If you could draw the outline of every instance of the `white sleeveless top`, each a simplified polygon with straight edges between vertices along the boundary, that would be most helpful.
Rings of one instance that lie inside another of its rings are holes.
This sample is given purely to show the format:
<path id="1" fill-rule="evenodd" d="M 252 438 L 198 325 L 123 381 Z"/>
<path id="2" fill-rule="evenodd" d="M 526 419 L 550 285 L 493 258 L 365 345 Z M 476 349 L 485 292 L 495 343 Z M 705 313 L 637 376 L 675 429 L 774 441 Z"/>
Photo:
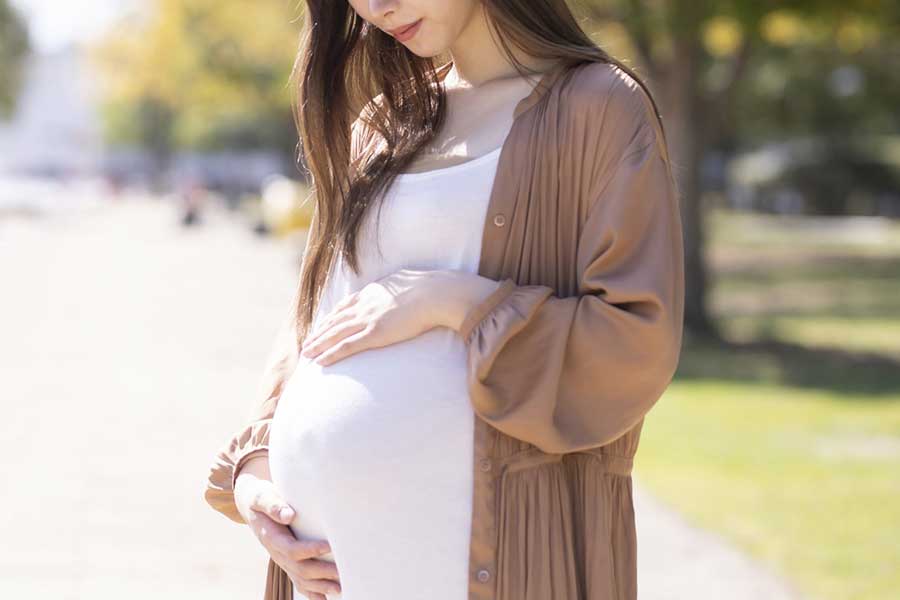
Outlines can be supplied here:
<path id="1" fill-rule="evenodd" d="M 438 326 L 414 338 L 380 348 L 364 350 L 322 367 L 304 356 L 283 390 L 270 428 L 269 461 L 273 483 L 297 513 L 291 528 L 297 538 L 328 539 L 333 552 L 319 558 L 336 561 L 343 594 L 328 596 L 329 600 L 464 600 L 467 596 L 472 490 L 473 418 L 466 382 L 466 348 L 457 331 Z M 316 326 L 340 298 L 402 268 L 478 271 L 483 226 L 501 148 L 466 162 L 426 172 L 400 174 L 387 192 L 375 236 L 376 207 L 369 211 L 360 236 L 360 276 L 354 275 L 339 259 L 329 279 L 314 321 Z M 306 600 L 295 589 L 294 600 Z"/>

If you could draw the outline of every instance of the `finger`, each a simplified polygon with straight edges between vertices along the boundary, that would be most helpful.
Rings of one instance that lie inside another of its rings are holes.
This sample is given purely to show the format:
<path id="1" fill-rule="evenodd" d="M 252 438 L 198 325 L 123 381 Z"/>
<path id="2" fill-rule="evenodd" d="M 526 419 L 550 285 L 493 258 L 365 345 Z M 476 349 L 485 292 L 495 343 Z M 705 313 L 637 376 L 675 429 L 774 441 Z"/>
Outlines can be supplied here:
<path id="1" fill-rule="evenodd" d="M 326 554 L 331 551 L 330 544 L 325 540 L 304 539 L 300 540 L 294 538 L 289 547 L 284 554 L 295 561 L 313 559 L 323 554 Z"/>
<path id="2" fill-rule="evenodd" d="M 302 354 L 306 355 L 312 345 L 321 340 L 323 335 L 330 332 L 335 326 L 346 321 L 354 316 L 354 314 L 344 310 L 337 310 L 326 317 L 313 332 L 304 339 L 301 345 L 302 350 Z"/>
<path id="3" fill-rule="evenodd" d="M 301 576 L 307 579 L 321 579 L 333 581 L 339 583 L 340 577 L 335 563 L 329 561 L 311 558 L 297 561 L 297 569 Z"/>
<path id="4" fill-rule="evenodd" d="M 341 593 L 341 585 L 332 581 L 321 579 L 306 579 L 300 576 L 299 586 L 310 592 L 324 594 L 337 594 Z"/>
<path id="5" fill-rule="evenodd" d="M 356 353 L 369 347 L 364 340 L 370 334 L 370 327 L 365 327 L 356 333 L 345 338 L 316 358 L 316 362 L 322 365 L 329 365 L 350 355 Z"/>
<path id="6" fill-rule="evenodd" d="M 297 592 L 311 600 L 327 600 L 327 598 L 322 594 L 305 589 L 302 585 L 303 580 L 300 578 L 289 574 L 289 578 L 293 587 Z"/>
<path id="7" fill-rule="evenodd" d="M 355 303 L 358 297 L 358 293 L 351 293 L 340 299 L 336 304 L 332 306 L 330 310 L 325 316 L 317 329 L 311 333 L 316 334 L 321 333 L 328 325 L 332 324 L 336 317 L 347 308 Z M 307 335 L 306 339 L 310 339 L 311 335 Z"/>
<path id="8" fill-rule="evenodd" d="M 334 305 L 315 331 L 310 332 L 304 339 L 304 344 L 312 340 L 317 337 L 329 327 L 335 323 L 335 319 L 349 307 L 356 303 L 359 297 L 359 292 L 353 292 L 343 297 Z"/>
<path id="9" fill-rule="evenodd" d="M 259 541 L 273 558 L 277 558 L 279 563 L 288 562 L 293 562 L 292 558 L 288 556 L 296 539 L 291 531 L 287 526 L 274 522 L 266 515 L 262 513 L 256 513 L 257 517 L 253 520 L 252 528 Z"/>
<path id="10" fill-rule="evenodd" d="M 251 505 L 251 509 L 265 514 L 274 521 L 283 524 L 290 524 L 295 516 L 295 511 L 277 494 L 272 486 L 263 486 L 254 496 Z"/>
<path id="11" fill-rule="evenodd" d="M 318 355 L 339 343 L 346 338 L 363 330 L 365 330 L 367 323 L 355 320 L 337 324 L 329 331 L 318 340 L 313 342 L 305 351 L 309 357 L 316 358 Z"/>

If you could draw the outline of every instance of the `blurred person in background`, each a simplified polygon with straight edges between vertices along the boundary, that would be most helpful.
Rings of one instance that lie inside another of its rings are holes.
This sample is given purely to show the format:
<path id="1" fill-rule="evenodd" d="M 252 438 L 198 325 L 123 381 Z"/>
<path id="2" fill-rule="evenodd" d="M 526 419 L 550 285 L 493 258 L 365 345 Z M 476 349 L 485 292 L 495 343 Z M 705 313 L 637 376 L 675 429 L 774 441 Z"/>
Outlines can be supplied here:
<path id="1" fill-rule="evenodd" d="M 181 221 L 182 226 L 187 227 L 199 225 L 201 221 L 202 210 L 207 199 L 207 191 L 202 179 L 195 175 L 186 177 L 181 181 L 178 190 L 178 196 L 181 206 Z"/>

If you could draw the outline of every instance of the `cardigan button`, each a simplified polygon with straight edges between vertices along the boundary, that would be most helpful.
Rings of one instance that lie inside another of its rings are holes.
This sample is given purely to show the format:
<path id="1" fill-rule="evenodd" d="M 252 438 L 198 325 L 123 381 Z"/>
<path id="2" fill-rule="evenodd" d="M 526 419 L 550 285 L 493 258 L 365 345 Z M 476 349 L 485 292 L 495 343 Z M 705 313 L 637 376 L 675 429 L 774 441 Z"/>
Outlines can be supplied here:
<path id="1" fill-rule="evenodd" d="M 486 472 L 490 471 L 492 467 L 491 460 L 486 458 L 484 458 L 480 460 L 480 467 L 482 471 Z"/>
<path id="2" fill-rule="evenodd" d="M 477 576 L 478 580 L 483 583 L 486 583 L 490 578 L 490 573 L 487 569 L 483 569 L 478 571 Z"/>
<path id="3" fill-rule="evenodd" d="M 505 223 L 505 216 L 501 213 L 499 213 L 495 215 L 493 219 L 493 223 L 498 227 L 502 227 Z"/>

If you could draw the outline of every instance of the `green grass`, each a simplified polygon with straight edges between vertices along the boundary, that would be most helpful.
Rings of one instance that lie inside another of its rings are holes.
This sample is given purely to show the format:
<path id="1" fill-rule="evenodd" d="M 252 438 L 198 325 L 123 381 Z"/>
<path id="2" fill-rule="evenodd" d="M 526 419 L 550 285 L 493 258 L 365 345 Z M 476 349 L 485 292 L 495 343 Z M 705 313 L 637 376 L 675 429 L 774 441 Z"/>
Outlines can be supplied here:
<path id="1" fill-rule="evenodd" d="M 645 421 L 636 468 L 643 483 L 697 524 L 721 532 L 810 595 L 825 600 L 886 600 L 900 595 L 900 224 L 772 218 L 718 213 L 712 219 L 710 262 L 715 266 L 711 305 L 726 339 L 722 343 L 686 341 L 676 380 Z"/>

